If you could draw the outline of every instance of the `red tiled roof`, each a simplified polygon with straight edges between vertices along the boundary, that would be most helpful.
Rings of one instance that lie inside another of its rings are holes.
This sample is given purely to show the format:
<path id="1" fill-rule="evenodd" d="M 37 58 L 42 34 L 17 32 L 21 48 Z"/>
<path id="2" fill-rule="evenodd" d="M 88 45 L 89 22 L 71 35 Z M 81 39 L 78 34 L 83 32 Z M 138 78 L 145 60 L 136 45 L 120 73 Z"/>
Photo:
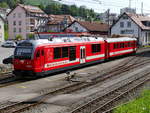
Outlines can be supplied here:
<path id="1" fill-rule="evenodd" d="M 108 31 L 109 29 L 109 25 L 104 23 L 96 22 L 82 21 L 75 21 L 77 22 L 88 30 L 91 31 Z"/>
<path id="2" fill-rule="evenodd" d="M 75 18 L 69 15 L 49 15 L 50 20 L 49 21 L 47 24 L 50 25 L 58 24 L 63 21 L 64 21 L 65 17 L 67 20 L 68 24 L 72 23 L 75 19 Z"/>
<path id="3" fill-rule="evenodd" d="M 150 27 L 146 26 L 141 22 L 145 21 L 149 21 L 150 23 L 150 17 L 146 16 L 144 16 L 137 14 L 125 13 L 126 14 L 140 27 L 144 30 L 150 30 Z"/>
<path id="4" fill-rule="evenodd" d="M 17 4 L 28 12 L 39 13 L 43 13 L 45 12 L 38 7 L 29 5 L 19 4 Z"/>

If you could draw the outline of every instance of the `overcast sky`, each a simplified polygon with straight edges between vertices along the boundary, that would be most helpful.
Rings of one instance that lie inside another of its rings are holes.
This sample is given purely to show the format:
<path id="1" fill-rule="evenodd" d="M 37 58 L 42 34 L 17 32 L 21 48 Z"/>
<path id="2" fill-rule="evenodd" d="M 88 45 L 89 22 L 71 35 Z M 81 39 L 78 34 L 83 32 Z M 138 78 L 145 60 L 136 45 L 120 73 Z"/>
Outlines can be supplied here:
<path id="1" fill-rule="evenodd" d="M 64 3 L 72 5 L 70 4 L 76 4 L 78 6 L 85 5 L 86 7 L 94 9 L 96 12 L 100 13 L 106 11 L 109 7 L 110 11 L 110 12 L 115 13 L 120 13 L 120 8 L 128 7 L 129 5 L 129 0 L 61 0 L 63 4 Z M 143 12 L 146 13 L 150 13 L 150 0 L 131 0 L 131 6 L 132 8 L 136 8 L 137 12 L 137 13 L 141 13 L 141 4 L 143 1 Z"/>

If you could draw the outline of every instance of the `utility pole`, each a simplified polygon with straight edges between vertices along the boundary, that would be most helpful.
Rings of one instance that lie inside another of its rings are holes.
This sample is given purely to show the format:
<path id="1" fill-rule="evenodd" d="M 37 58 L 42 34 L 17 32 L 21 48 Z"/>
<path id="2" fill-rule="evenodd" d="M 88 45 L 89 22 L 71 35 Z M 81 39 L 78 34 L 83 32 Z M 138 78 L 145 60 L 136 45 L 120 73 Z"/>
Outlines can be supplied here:
<path id="1" fill-rule="evenodd" d="M 143 1 L 141 4 L 141 13 L 143 16 Z"/>
<path id="2" fill-rule="evenodd" d="M 107 12 L 108 24 L 109 25 L 110 25 L 110 21 L 109 23 L 110 19 L 110 9 L 108 9 Z"/>
<path id="3" fill-rule="evenodd" d="M 108 24 L 108 28 L 110 25 L 110 9 L 108 9 L 107 12 Z M 108 37 L 110 34 L 110 29 L 108 29 Z"/>

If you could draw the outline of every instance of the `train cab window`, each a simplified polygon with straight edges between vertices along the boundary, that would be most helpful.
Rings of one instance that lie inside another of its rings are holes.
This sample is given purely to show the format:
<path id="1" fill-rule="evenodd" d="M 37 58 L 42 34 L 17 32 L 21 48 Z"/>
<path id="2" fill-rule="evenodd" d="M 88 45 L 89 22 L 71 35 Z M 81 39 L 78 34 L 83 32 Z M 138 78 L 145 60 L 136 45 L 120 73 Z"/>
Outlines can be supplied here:
<path id="1" fill-rule="evenodd" d="M 75 60 L 76 60 L 76 46 L 73 46 L 69 47 L 69 55 L 70 53 L 69 58 L 70 61 Z"/>
<path id="2" fill-rule="evenodd" d="M 38 50 L 36 54 L 36 58 L 40 57 L 40 51 Z"/>
<path id="3" fill-rule="evenodd" d="M 42 50 L 41 53 L 42 56 L 44 56 L 44 50 Z"/>
<path id="4" fill-rule="evenodd" d="M 67 58 L 68 56 L 68 47 L 63 47 L 62 50 L 62 58 Z"/>
<path id="5" fill-rule="evenodd" d="M 92 44 L 92 53 L 96 53 L 101 51 L 101 45 L 99 44 Z"/>
<path id="6" fill-rule="evenodd" d="M 54 48 L 54 59 L 58 59 L 61 58 L 61 48 L 57 47 L 58 48 Z"/>

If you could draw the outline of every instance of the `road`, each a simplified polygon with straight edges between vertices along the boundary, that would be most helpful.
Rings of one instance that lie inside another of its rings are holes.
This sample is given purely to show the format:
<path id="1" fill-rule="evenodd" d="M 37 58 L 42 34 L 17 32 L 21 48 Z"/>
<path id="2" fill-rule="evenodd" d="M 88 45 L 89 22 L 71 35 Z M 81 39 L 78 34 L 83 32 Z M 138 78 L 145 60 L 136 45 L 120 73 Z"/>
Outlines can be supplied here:
<path id="1" fill-rule="evenodd" d="M 0 47 L 0 64 L 2 64 L 2 61 L 3 59 L 8 57 L 13 54 L 14 50 L 14 48 L 6 48 Z"/>

